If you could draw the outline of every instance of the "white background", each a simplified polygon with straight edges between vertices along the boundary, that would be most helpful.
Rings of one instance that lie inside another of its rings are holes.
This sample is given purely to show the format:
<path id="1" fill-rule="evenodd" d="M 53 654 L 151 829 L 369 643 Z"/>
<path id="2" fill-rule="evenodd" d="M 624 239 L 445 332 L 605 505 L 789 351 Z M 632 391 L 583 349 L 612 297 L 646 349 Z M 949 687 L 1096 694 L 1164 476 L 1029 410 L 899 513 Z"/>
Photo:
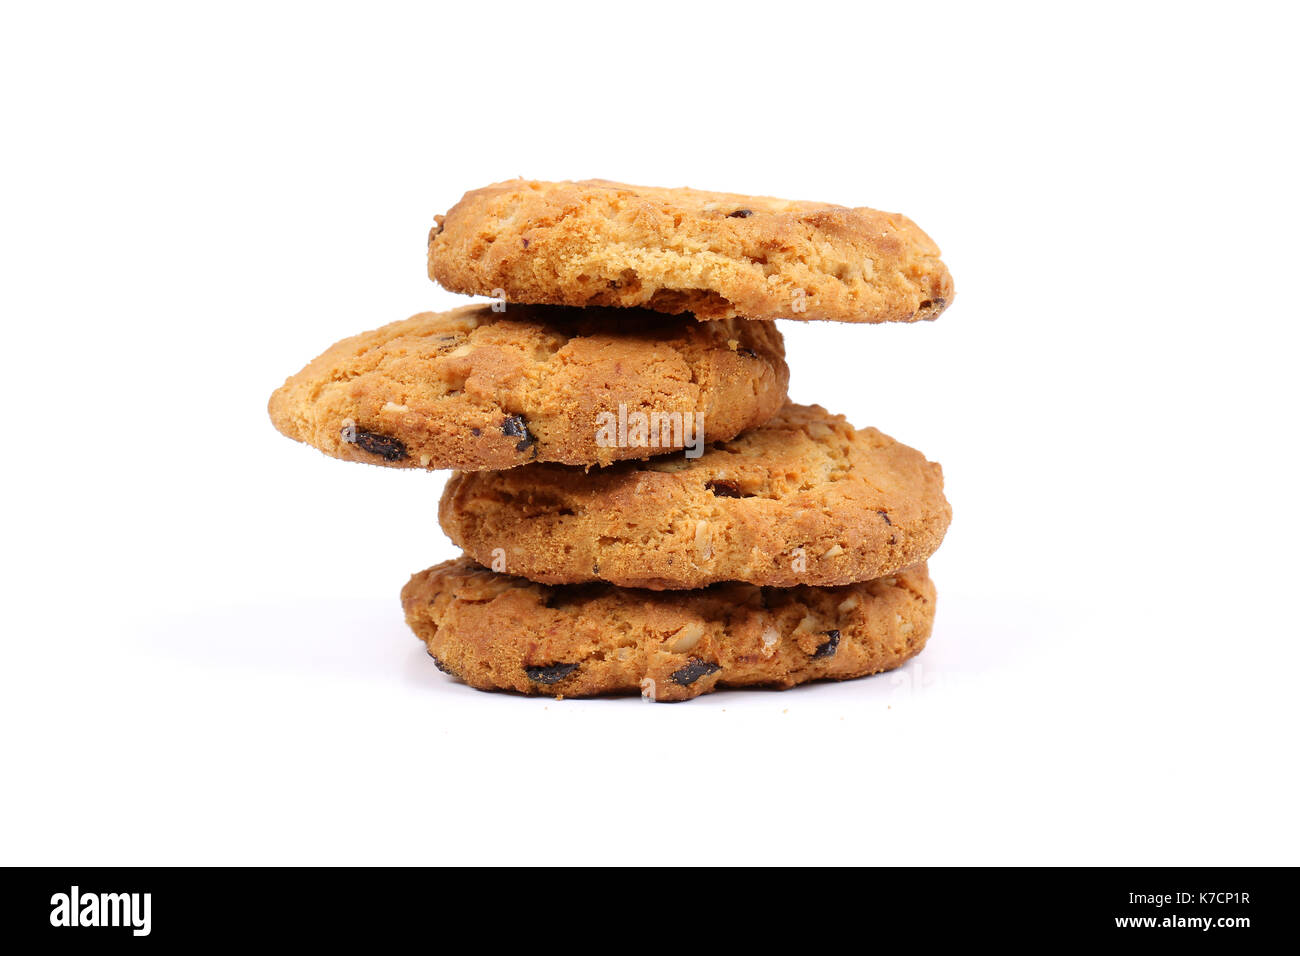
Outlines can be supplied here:
<path id="1" fill-rule="evenodd" d="M 1297 863 L 1297 625 L 1295 616 L 1297 256 L 1294 13 L 1281 5 L 879 6 L 798 4 L 392 5 L 6 5 L 0 29 L 4 455 L 4 650 L 0 665 L 0 862 L 45 864 L 466 862 Z M 444 475 L 346 465 L 279 437 L 264 412 L 272 388 L 338 337 L 460 301 L 424 277 L 426 230 L 466 190 L 517 175 L 546 179 L 595 177 L 868 205 L 909 214 L 941 244 L 959 295 L 937 323 L 894 327 L 784 323 L 795 397 L 881 428 L 943 463 L 956 521 L 932 568 L 941 597 L 931 647 L 898 674 L 784 692 L 722 692 L 681 705 L 534 699 L 476 692 L 440 676 L 403 624 L 397 595 L 408 575 L 454 554 L 434 520 Z"/>

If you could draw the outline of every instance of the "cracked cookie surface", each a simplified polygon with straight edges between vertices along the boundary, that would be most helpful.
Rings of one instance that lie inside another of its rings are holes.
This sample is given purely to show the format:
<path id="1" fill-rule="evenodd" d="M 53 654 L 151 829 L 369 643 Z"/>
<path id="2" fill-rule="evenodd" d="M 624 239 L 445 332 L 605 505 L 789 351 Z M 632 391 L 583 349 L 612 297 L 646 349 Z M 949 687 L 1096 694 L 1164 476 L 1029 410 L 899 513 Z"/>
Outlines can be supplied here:
<path id="1" fill-rule="evenodd" d="M 953 282 L 935 243 L 907 217 L 872 209 L 678 188 L 641 187 L 606 181 L 542 182 L 519 179 L 470 191 L 436 223 L 428 238 L 428 275 L 453 292 L 488 295 L 503 291 L 508 301 L 583 306 L 643 307 L 668 313 L 691 313 L 700 319 L 728 318 L 822 320 L 854 322 L 916 321 L 936 318 L 954 298 Z"/>
<path id="2" fill-rule="evenodd" d="M 711 442 L 699 458 L 670 455 L 643 462 L 621 462 L 596 472 L 541 463 L 498 473 L 456 473 L 448 482 L 438 511 L 443 530 L 476 561 L 549 585 L 604 580 L 621 586 L 657 589 L 690 589 L 728 580 L 773 587 L 842 585 L 883 576 L 925 560 L 939 547 L 951 517 L 939 465 L 873 428 L 858 429 L 820 407 L 790 404 L 766 424 L 727 441 Z"/>
<path id="3" fill-rule="evenodd" d="M 936 592 L 923 564 L 881 579 L 835 588 L 768 588 L 732 583 L 684 593 L 627 589 L 605 584 L 548 586 L 484 569 L 465 557 L 414 574 L 401 593 L 407 622 L 440 669 L 474 687 L 571 697 L 640 691 L 649 701 L 685 700 L 722 687 L 763 686 L 787 688 L 812 680 L 854 678 L 896 667 L 923 649 L 932 629 Z"/>
<path id="4" fill-rule="evenodd" d="M 612 319 L 607 310 L 515 305 L 494 313 L 489 305 L 471 305 L 443 313 L 424 313 L 336 343 L 289 380 L 271 396 L 268 411 L 277 430 L 337 458 L 407 468 L 505 469 L 533 461 L 588 465 L 679 451 L 691 438 L 685 430 L 656 432 L 657 447 L 602 443 L 598 423 L 602 414 L 617 415 L 621 403 L 629 413 L 703 415 L 711 434 L 738 434 L 769 419 L 784 404 L 788 375 L 781 334 L 773 323 L 736 320 L 712 324 L 640 310 L 622 311 Z"/>

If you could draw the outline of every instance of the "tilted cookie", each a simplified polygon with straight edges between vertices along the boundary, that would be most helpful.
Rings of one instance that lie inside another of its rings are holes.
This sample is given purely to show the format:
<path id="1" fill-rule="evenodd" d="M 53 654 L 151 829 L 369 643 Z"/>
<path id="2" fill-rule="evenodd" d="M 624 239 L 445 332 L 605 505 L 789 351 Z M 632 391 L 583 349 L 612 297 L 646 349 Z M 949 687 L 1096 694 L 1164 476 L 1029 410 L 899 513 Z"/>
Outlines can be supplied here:
<path id="1" fill-rule="evenodd" d="M 425 313 L 339 342 L 286 381 L 270 398 L 269 411 L 275 428 L 334 457 L 396 467 L 504 469 L 530 461 L 591 465 L 703 446 L 698 423 L 707 422 L 708 436 L 733 436 L 770 418 L 784 404 L 788 376 L 782 338 L 774 323 L 734 321 L 703 324 L 639 310 L 610 319 L 605 311 L 514 305 L 495 313 L 489 305 L 471 305 L 445 313 Z M 618 422 L 652 421 L 661 427 L 618 431 Z"/>
<path id="2" fill-rule="evenodd" d="M 853 322 L 913 321 L 936 318 L 953 299 L 953 283 L 936 244 L 907 217 L 870 209 L 676 188 L 637 187 L 608 181 L 542 182 L 519 179 L 468 192 L 445 216 L 438 216 L 428 241 L 429 276 L 454 292 L 504 296 L 508 301 L 584 306 L 637 306 L 670 313 L 692 312 L 699 319 L 728 318 L 830 320 Z"/>
<path id="3" fill-rule="evenodd" d="M 588 472 L 556 465 L 532 465 L 502 473 L 457 473 L 448 481 L 440 506 L 441 527 L 474 559 L 493 568 L 548 584 L 602 580 L 629 587 L 685 590 L 728 580 L 767 586 L 841 585 L 883 576 L 925 560 L 938 548 L 951 518 L 939 465 L 872 428 L 856 430 L 841 416 L 831 415 L 819 406 L 791 405 L 763 426 L 726 441 L 711 443 L 701 457 L 670 456 Z"/>
<path id="4" fill-rule="evenodd" d="M 923 649 L 934 619 L 935 591 L 923 564 L 882 579 L 835 588 L 761 588 L 744 584 L 724 584 L 697 591 L 668 593 L 619 588 L 608 584 L 548 586 L 489 571 L 462 557 L 414 575 L 401 593 L 407 622 L 442 670 L 475 687 L 564 696 L 586 696 L 639 690 L 649 701 L 680 701 L 723 687 L 762 685 L 786 688 L 812 680 L 854 678 L 896 667 Z"/>

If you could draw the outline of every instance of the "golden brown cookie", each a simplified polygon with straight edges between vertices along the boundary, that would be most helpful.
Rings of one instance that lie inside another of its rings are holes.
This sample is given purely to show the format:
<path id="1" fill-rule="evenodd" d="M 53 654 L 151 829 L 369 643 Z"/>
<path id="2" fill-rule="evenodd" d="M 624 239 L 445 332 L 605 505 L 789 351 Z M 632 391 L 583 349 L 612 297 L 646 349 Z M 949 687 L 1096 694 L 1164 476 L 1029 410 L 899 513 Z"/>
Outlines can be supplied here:
<path id="1" fill-rule="evenodd" d="M 468 192 L 437 224 L 429 235 L 429 276 L 453 292 L 503 296 L 510 301 L 581 306 L 643 307 L 667 313 L 692 313 L 701 320 L 726 318 L 828 320 L 852 322 L 912 321 L 936 318 L 953 299 L 953 283 L 936 244 L 907 217 L 870 209 L 676 188 L 641 187 L 606 181 L 542 182 L 518 179 Z"/>
<path id="2" fill-rule="evenodd" d="M 552 587 L 489 571 L 462 557 L 414 575 L 401 592 L 406 619 L 440 669 L 475 687 L 571 697 L 637 691 L 651 701 L 681 701 L 721 687 L 764 686 L 787 688 L 812 680 L 854 678 L 896 667 L 920 651 L 931 633 L 936 593 L 923 564 L 882 579 L 834 588 L 761 588 L 745 584 L 723 584 L 691 592 L 644 591 L 597 584 Z"/>
<path id="3" fill-rule="evenodd" d="M 938 548 L 951 518 L 939 465 L 872 428 L 856 430 L 843 418 L 816 406 L 788 405 L 768 423 L 731 440 L 711 443 L 701 457 L 667 456 L 644 462 L 622 462 L 594 472 L 542 463 L 499 473 L 457 473 L 448 481 L 440 507 L 441 527 L 474 559 L 496 569 L 551 585 L 601 580 L 628 587 L 686 590 L 728 580 L 767 586 L 842 585 L 887 575 L 925 560 Z"/>
<path id="4" fill-rule="evenodd" d="M 532 461 L 588 465 L 662 454 L 687 448 L 703 449 L 698 424 L 706 423 L 708 437 L 736 435 L 769 419 L 784 404 L 788 376 L 782 338 L 774 323 L 731 321 L 705 324 L 645 311 L 620 312 L 613 322 L 606 310 L 514 305 L 499 313 L 487 305 L 471 305 L 445 313 L 425 313 L 339 342 L 286 381 L 270 398 L 269 413 L 277 429 L 334 457 L 396 467 L 502 469 Z M 618 432 L 618 421 L 652 422 L 660 427 Z"/>

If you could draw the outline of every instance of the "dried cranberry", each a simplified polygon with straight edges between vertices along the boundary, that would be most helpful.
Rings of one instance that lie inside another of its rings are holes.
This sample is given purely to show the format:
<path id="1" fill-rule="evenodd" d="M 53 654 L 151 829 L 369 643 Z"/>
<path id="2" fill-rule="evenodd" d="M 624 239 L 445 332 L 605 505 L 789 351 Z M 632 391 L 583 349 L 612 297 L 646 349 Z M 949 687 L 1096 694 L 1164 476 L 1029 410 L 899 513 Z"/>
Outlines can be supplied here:
<path id="1" fill-rule="evenodd" d="M 449 668 L 436 656 L 430 651 L 425 651 L 432 660 L 438 670 L 445 674 L 452 676 L 456 676 L 453 671 Z"/>
<path id="2" fill-rule="evenodd" d="M 532 446 L 535 457 L 536 453 L 537 438 L 528 430 L 526 417 L 516 414 L 507 417 L 503 422 L 501 428 L 502 433 L 506 436 L 521 439 L 514 448 L 519 452 L 525 452 Z"/>
<path id="3" fill-rule="evenodd" d="M 831 657 L 835 655 L 840 641 L 841 635 L 839 630 L 830 630 L 824 633 L 828 636 L 828 640 L 817 647 L 812 656 L 814 659 Z"/>
<path id="4" fill-rule="evenodd" d="M 344 430 L 343 435 L 345 440 L 355 444 L 368 453 L 373 454 L 389 462 L 399 461 L 407 458 L 407 450 L 403 442 L 393 437 L 363 430 L 349 428 Z"/>
<path id="5" fill-rule="evenodd" d="M 700 678 L 714 673 L 722 669 L 719 664 L 693 658 L 687 664 L 670 675 L 670 680 L 681 686 L 689 686 Z"/>
<path id="6" fill-rule="evenodd" d="M 530 680 L 536 683 L 547 685 L 553 684 L 569 676 L 578 669 L 579 665 L 575 663 L 562 663 L 553 665 L 533 666 L 525 666 L 524 670 Z"/>
<path id="7" fill-rule="evenodd" d="M 739 486 L 736 482 L 723 480 L 714 480 L 706 483 L 705 487 L 715 496 L 729 498 L 738 498 L 749 497 L 741 491 Z"/>

